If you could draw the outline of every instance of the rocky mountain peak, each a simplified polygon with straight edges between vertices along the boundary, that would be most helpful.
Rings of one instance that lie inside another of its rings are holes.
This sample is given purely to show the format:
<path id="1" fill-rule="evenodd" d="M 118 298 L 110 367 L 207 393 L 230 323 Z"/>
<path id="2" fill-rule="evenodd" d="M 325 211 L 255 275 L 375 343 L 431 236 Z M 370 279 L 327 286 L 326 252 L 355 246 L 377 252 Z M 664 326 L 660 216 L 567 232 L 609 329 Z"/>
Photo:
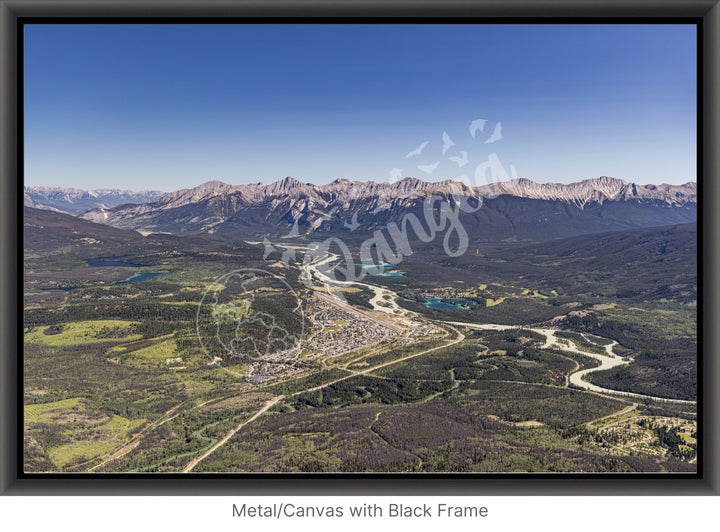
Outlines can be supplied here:
<path id="1" fill-rule="evenodd" d="M 205 190 L 209 191 L 214 190 L 220 190 L 225 189 L 233 186 L 219 180 L 211 180 L 193 188 L 199 190 Z"/>
<path id="2" fill-rule="evenodd" d="M 304 187 L 309 186 L 296 179 L 292 177 L 288 176 L 281 180 L 277 181 L 273 183 L 267 187 L 267 192 L 272 195 L 277 194 L 286 193 L 300 189 Z"/>
<path id="3" fill-rule="evenodd" d="M 356 183 L 355 181 L 350 180 L 346 178 L 337 178 L 330 184 L 333 185 L 350 185 L 350 186 Z"/>

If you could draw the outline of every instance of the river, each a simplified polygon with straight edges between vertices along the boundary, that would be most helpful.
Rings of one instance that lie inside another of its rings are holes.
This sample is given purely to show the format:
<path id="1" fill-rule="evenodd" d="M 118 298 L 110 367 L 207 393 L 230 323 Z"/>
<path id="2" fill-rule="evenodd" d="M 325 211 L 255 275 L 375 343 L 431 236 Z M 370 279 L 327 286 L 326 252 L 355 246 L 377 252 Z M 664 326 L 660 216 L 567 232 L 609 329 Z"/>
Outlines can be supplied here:
<path id="1" fill-rule="evenodd" d="M 546 342 L 541 348 L 548 349 L 555 349 L 575 353 L 593 358 L 600 362 L 600 366 L 577 371 L 569 375 L 569 382 L 579 388 L 589 391 L 643 400 L 649 400 L 695 406 L 697 401 L 691 401 L 659 397 L 605 388 L 586 381 L 582 378 L 595 372 L 607 370 L 632 363 L 633 359 L 629 357 L 622 357 L 613 352 L 613 347 L 617 345 L 617 341 L 610 339 L 612 343 L 604 346 L 606 353 L 602 354 L 585 351 L 578 348 L 575 343 L 568 339 L 563 339 L 565 343 L 559 342 L 555 335 L 561 329 L 541 328 L 528 328 L 528 330 L 544 335 Z M 306 275 L 314 276 L 327 287 L 332 286 L 341 286 L 348 287 L 353 285 L 365 287 L 373 291 L 375 295 L 369 300 L 374 310 L 398 316 L 411 316 L 418 317 L 417 313 L 404 309 L 397 304 L 398 294 L 386 288 L 356 281 L 338 281 L 323 273 L 319 268 L 339 258 L 336 254 L 329 254 L 325 258 L 312 264 L 303 266 L 303 270 Z M 494 330 L 516 329 L 523 326 L 515 325 L 483 324 L 460 322 L 442 322 L 447 324 L 477 329 Z"/>

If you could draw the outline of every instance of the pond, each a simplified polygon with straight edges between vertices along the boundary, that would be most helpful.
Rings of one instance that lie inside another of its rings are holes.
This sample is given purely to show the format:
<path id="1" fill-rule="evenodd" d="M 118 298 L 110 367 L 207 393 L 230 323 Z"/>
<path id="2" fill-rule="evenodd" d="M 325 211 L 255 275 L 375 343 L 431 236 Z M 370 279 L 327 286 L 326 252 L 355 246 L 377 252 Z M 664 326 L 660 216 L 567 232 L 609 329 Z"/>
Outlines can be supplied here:
<path id="1" fill-rule="evenodd" d="M 86 259 L 87 264 L 92 267 L 105 267 L 110 266 L 135 268 L 140 267 L 144 267 L 147 265 L 138 264 L 125 261 L 123 256 L 112 256 L 110 257 L 101 257 L 90 259 Z M 139 272 L 124 280 L 111 283 L 114 285 L 126 284 L 139 282 L 150 279 L 156 276 L 168 273 L 167 271 L 159 271 L 157 272 Z"/>
<path id="2" fill-rule="evenodd" d="M 86 259 L 86 263 L 91 267 L 126 267 L 131 268 L 146 267 L 146 265 L 137 264 L 121 260 L 123 257 L 114 256 L 116 257 L 102 257 Z M 117 285 L 141 282 L 169 272 L 165 271 L 159 271 L 157 272 L 139 272 L 124 280 L 110 283 L 112 285 Z M 50 287 L 40 287 L 39 290 L 56 290 L 69 291 L 81 288 L 87 288 L 91 285 L 86 286 Z M 100 283 L 96 286 L 108 286 L 104 283 Z"/>
<path id="3" fill-rule="evenodd" d="M 359 266 L 363 269 L 375 269 L 391 267 L 392 268 L 396 266 L 396 264 L 389 263 L 383 262 L 378 262 L 380 263 L 366 264 L 356 264 Z"/>
<path id="4" fill-rule="evenodd" d="M 441 310 L 470 310 L 466 307 L 449 303 L 443 302 L 441 298 L 423 297 L 426 301 L 425 305 L 427 308 Z"/>
<path id="5" fill-rule="evenodd" d="M 369 276 L 380 277 L 406 277 L 403 272 L 391 271 L 387 271 L 396 267 L 398 265 L 384 262 L 378 262 L 380 263 L 368 264 L 356 264 L 364 270 L 370 270 L 373 272 L 379 272 L 375 273 L 368 272 L 365 274 Z"/>

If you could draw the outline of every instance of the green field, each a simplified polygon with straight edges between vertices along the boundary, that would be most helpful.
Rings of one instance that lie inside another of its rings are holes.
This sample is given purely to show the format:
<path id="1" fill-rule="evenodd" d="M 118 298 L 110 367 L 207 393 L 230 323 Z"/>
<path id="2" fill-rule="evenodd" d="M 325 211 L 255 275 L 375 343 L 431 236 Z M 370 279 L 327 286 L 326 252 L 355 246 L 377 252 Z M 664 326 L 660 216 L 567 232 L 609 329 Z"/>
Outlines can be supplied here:
<path id="1" fill-rule="evenodd" d="M 71 463 L 91 460 L 112 450 L 129 437 L 138 427 L 143 425 L 146 420 L 129 420 L 120 416 L 113 415 L 111 420 L 104 424 L 92 428 L 92 437 L 88 438 L 84 433 L 79 435 L 77 430 L 68 433 L 75 441 L 48 449 L 48 454 L 52 461 L 61 469 Z M 76 436 L 86 436 L 81 439 Z"/>
<path id="2" fill-rule="evenodd" d="M 79 344 L 105 342 L 109 340 L 130 342 L 142 338 L 142 334 L 136 334 L 132 333 L 132 327 L 139 324 L 135 322 L 121 320 L 95 320 L 91 321 L 69 322 L 63 324 L 60 331 L 56 333 L 51 326 L 33 328 L 25 333 L 25 343 L 38 343 L 53 346 L 74 345 Z"/>
<path id="3" fill-rule="evenodd" d="M 79 412 L 83 410 L 81 398 L 72 398 L 54 402 L 41 404 L 24 405 L 24 422 L 26 425 L 51 420 L 73 412 Z"/>

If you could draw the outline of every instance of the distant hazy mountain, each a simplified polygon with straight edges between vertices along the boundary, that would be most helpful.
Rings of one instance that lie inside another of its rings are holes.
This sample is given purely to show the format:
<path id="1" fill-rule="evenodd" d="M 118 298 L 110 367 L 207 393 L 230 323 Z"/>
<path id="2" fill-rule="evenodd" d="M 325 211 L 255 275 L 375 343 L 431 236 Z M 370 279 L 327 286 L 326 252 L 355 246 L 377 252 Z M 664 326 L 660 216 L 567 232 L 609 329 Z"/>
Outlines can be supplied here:
<path id="1" fill-rule="evenodd" d="M 93 208 L 109 208 L 125 204 L 137 204 L 155 200 L 166 193 L 159 191 L 135 191 L 111 189 L 81 190 L 72 188 L 46 187 L 24 187 L 24 205 L 30 207 L 63 212 L 76 215 L 81 214 Z"/>
<path id="2" fill-rule="evenodd" d="M 295 224 L 300 233 L 364 231 L 379 229 L 411 212 L 423 219 L 423 201 L 430 193 L 447 197 L 457 194 L 480 199 L 484 206 L 473 214 L 463 214 L 463 224 L 476 240 L 506 240 L 539 241 L 582 234 L 692 222 L 696 220 L 697 188 L 695 182 L 680 186 L 662 185 L 638 185 L 618 179 L 603 177 L 569 185 L 536 183 L 523 179 L 472 188 L 452 181 L 429 183 L 411 178 L 392 183 L 360 182 L 340 179 L 326 185 L 314 186 L 289 177 L 271 184 L 231 185 L 214 180 L 191 189 L 183 189 L 142 204 L 95 208 L 82 215 L 86 219 L 125 228 L 176 233 L 217 233 L 233 235 L 287 234 Z"/>

